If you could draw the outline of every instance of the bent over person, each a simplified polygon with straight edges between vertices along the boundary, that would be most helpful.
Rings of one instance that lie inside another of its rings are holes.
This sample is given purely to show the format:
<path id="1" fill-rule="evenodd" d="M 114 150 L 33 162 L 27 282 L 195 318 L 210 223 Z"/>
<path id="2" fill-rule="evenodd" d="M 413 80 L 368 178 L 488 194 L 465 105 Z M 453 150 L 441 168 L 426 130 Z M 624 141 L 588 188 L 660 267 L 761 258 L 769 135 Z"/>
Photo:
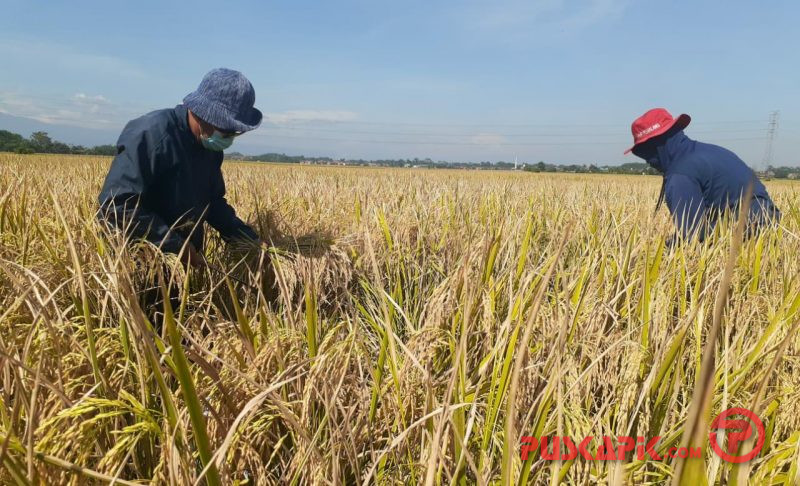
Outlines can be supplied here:
<path id="1" fill-rule="evenodd" d="M 748 218 L 748 233 L 751 234 L 767 223 L 779 220 L 781 214 L 771 199 L 765 187 L 750 168 L 734 153 L 722 147 L 692 140 L 682 132 L 689 125 L 691 118 L 684 113 L 675 120 L 666 109 L 651 109 L 633 122 L 631 129 L 635 145 L 624 153 L 632 152 L 664 175 L 657 208 L 664 199 L 679 233 L 686 238 L 697 237 L 701 242 L 709 234 L 724 211 L 737 209 L 742 198 L 752 185 L 752 198 Z"/>
<path id="2" fill-rule="evenodd" d="M 131 121 L 124 128 L 117 143 L 117 150 L 99 197 L 100 208 L 99 217 L 113 227 L 126 231 L 127 236 L 147 239 L 168 253 L 178 253 L 183 249 L 185 261 L 194 266 L 201 265 L 204 260 L 201 256 L 205 221 L 215 228 L 226 241 L 241 239 L 258 241 L 258 235 L 237 216 L 225 197 L 225 186 L 221 170 L 224 149 L 230 147 L 236 137 L 259 126 L 263 114 L 254 107 L 255 93 L 251 83 L 238 71 L 221 68 L 210 71 L 202 80 L 197 90 L 186 96 L 182 104 L 170 109 L 157 110 Z"/>

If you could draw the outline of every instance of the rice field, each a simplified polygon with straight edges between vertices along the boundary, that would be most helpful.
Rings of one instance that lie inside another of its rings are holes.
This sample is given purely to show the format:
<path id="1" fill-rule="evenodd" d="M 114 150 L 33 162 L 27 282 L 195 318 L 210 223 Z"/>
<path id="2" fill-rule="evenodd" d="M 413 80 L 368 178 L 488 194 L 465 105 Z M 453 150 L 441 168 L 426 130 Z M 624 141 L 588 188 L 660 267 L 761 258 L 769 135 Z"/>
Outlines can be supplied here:
<path id="1" fill-rule="evenodd" d="M 741 243 L 735 220 L 722 223 L 709 244 L 664 245 L 672 230 L 665 208 L 654 215 L 660 177 L 322 167 L 225 163 L 228 199 L 272 246 L 260 249 L 226 248 L 210 230 L 205 254 L 214 270 L 184 272 L 175 258 L 127 245 L 95 224 L 96 199 L 109 163 L 109 158 L 0 154 L 0 483 L 5 484 L 557 484 L 716 484 L 791 485 L 800 483 L 800 338 L 800 184 L 774 180 L 766 183 L 783 215 L 782 226 Z M 603 436 L 661 437 L 656 451 L 682 446 L 703 446 L 700 459 L 639 460 L 634 453 L 617 461 L 548 460 L 538 451 L 521 460 L 522 436 L 596 437 L 589 449 L 596 452 Z M 752 409 L 767 426 L 763 450 L 751 463 L 726 463 L 708 447 L 709 421 L 731 406 Z M 177 300 L 163 304 L 160 326 L 140 301 L 143 276 L 149 272 L 160 285 L 176 287 Z"/>

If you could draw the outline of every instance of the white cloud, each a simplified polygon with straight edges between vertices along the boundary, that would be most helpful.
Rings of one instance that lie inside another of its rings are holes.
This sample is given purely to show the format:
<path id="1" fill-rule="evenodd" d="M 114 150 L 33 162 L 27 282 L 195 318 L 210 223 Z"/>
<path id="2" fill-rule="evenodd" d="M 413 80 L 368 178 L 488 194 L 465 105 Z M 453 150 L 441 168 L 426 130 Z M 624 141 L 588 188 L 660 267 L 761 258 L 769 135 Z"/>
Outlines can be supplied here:
<path id="1" fill-rule="evenodd" d="M 265 121 L 273 124 L 280 125 L 313 122 L 342 122 L 355 120 L 358 117 L 356 113 L 348 111 L 303 110 L 291 110 L 287 111 L 274 113 L 266 113 L 264 116 Z"/>
<path id="2" fill-rule="evenodd" d="M 87 95 L 83 93 L 77 93 L 72 97 L 76 100 L 82 102 L 87 102 L 95 104 L 108 104 L 109 100 L 102 95 L 97 95 L 93 96 Z"/>
<path id="3" fill-rule="evenodd" d="M 498 1 L 485 2 L 481 1 L 475 2 L 472 9 L 468 10 L 471 20 L 485 28 L 499 29 L 522 26 L 526 24 L 545 22 L 547 16 L 558 12 L 564 8 L 565 0 L 550 0 L 528 1 L 511 0 L 506 2 Z"/>
<path id="4" fill-rule="evenodd" d="M 571 31 L 577 31 L 602 22 L 608 19 L 615 18 L 623 13 L 629 4 L 629 0 L 590 0 L 585 7 L 577 12 L 561 21 L 561 26 L 564 30 Z"/>
<path id="5" fill-rule="evenodd" d="M 47 66 L 52 71 L 54 67 L 64 71 L 78 72 L 87 75 L 120 77 L 142 79 L 148 77 L 143 70 L 128 60 L 119 57 L 82 51 L 68 45 L 32 39 L 16 39 L 0 38 L 0 58 L 15 59 L 28 65 L 35 59 L 35 66 Z"/>
<path id="6" fill-rule="evenodd" d="M 564 38 L 564 36 L 575 35 L 592 26 L 617 17 L 625 10 L 632 0 L 508 0 L 504 1 L 490 0 L 475 0 L 460 15 L 465 28 L 472 32 L 480 32 L 497 40 L 507 42 L 525 42 L 533 40 L 541 41 Z"/>
<path id="7" fill-rule="evenodd" d="M 102 95 L 88 95 L 84 93 L 78 93 L 72 96 L 38 96 L 5 91 L 0 91 L 0 112 L 16 116 L 30 118 L 44 123 L 55 124 L 97 129 L 108 128 L 116 128 L 121 124 L 128 113 L 112 103 L 109 99 Z"/>
<path id="8" fill-rule="evenodd" d="M 110 101 L 102 95 L 89 96 L 83 93 L 77 93 L 73 98 L 78 105 L 86 108 L 89 113 L 94 114 L 99 113 L 104 106 L 110 105 Z"/>

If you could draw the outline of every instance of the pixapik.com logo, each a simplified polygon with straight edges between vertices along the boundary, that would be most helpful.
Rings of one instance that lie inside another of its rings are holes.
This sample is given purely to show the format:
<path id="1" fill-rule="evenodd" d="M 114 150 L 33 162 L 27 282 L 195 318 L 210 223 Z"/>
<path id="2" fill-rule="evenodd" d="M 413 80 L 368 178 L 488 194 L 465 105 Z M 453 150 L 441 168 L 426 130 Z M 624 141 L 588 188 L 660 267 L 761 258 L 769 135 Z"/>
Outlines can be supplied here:
<path id="1" fill-rule="evenodd" d="M 689 459 L 702 457 L 702 447 L 669 447 L 662 450 L 658 447 L 662 436 L 649 437 L 611 436 L 594 437 L 590 435 L 578 440 L 568 436 L 522 436 L 521 441 L 521 459 L 525 461 L 538 451 L 542 460 L 572 460 L 580 456 L 589 461 L 606 461 L 635 459 L 658 461 L 677 458 Z M 736 407 L 725 410 L 715 417 L 711 423 L 709 437 L 711 449 L 722 459 L 731 463 L 742 463 L 754 459 L 763 448 L 765 440 L 765 426 L 756 414 L 746 408 Z M 748 451 L 738 450 L 755 434 L 754 446 Z M 596 438 L 599 444 L 593 452 L 592 444 Z M 726 448 L 722 443 L 726 440 Z"/>

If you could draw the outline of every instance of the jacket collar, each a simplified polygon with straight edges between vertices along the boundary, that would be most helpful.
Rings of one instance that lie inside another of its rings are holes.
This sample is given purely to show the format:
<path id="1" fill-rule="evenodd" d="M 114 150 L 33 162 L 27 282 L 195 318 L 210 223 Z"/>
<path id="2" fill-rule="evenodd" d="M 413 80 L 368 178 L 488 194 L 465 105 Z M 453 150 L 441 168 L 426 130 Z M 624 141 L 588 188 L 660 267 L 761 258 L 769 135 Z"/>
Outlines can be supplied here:
<path id="1" fill-rule="evenodd" d="M 177 120 L 177 124 L 178 128 L 182 131 L 187 131 L 191 132 L 188 121 L 188 110 L 186 106 L 179 104 L 173 110 L 176 116 Z"/>
<path id="2" fill-rule="evenodd" d="M 195 144 L 199 145 L 199 143 L 191 130 L 188 120 L 188 109 L 184 104 L 179 104 L 173 109 L 176 119 L 176 125 L 180 133 L 185 137 L 187 141 L 191 140 Z"/>

